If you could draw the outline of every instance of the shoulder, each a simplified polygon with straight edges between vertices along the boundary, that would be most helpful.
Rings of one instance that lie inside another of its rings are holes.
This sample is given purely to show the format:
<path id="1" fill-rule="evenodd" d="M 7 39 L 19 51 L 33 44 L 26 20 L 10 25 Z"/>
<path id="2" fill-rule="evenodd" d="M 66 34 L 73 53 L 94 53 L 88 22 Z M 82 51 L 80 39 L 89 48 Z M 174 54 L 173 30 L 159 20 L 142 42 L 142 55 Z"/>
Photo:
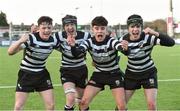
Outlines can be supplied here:
<path id="1" fill-rule="evenodd" d="M 77 39 L 85 39 L 86 40 L 91 37 L 89 32 L 77 31 Z"/>
<path id="2" fill-rule="evenodd" d="M 128 42 L 129 38 L 129 33 L 127 33 L 123 35 L 120 39 L 121 40 L 127 40 Z"/>
<path id="3" fill-rule="evenodd" d="M 85 34 L 85 32 L 81 31 L 77 31 L 77 36 L 84 36 Z"/>

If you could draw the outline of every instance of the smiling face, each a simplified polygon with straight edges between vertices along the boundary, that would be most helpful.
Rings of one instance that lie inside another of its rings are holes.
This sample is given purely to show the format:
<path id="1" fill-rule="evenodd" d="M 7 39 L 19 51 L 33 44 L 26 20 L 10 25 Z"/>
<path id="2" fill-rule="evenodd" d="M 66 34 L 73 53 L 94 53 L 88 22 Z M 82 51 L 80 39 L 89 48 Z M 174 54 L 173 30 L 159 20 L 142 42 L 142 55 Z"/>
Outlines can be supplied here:
<path id="1" fill-rule="evenodd" d="M 48 40 L 52 32 L 52 24 L 50 24 L 46 22 L 42 22 L 39 26 L 39 32 L 41 39 L 46 40 Z"/>
<path id="2" fill-rule="evenodd" d="M 107 30 L 107 26 L 98 26 L 94 25 L 92 28 L 92 30 L 94 34 L 95 38 L 97 42 L 101 42 L 104 41 L 104 40 L 106 36 Z"/>
<path id="3" fill-rule="evenodd" d="M 142 33 L 142 28 L 140 24 L 130 24 L 128 27 L 128 31 L 130 35 L 130 40 L 138 40 L 140 37 L 141 31 Z"/>

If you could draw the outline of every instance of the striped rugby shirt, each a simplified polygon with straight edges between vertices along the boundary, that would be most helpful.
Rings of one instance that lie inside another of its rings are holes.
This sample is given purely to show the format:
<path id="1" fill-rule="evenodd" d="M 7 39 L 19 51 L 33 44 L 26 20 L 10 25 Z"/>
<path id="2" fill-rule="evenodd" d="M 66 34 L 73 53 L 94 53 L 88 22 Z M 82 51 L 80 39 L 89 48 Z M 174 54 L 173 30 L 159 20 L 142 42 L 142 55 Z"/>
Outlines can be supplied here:
<path id="1" fill-rule="evenodd" d="M 61 64 L 62 62 L 62 67 L 70 67 L 74 68 L 78 67 L 83 66 L 86 64 L 85 60 L 85 56 L 82 56 L 78 58 L 74 57 L 71 52 L 71 47 L 68 45 L 67 40 L 67 35 L 65 31 L 61 32 L 56 32 L 54 35 L 58 40 L 60 43 L 59 51 L 63 52 L 62 53 L 62 57 Z M 77 36 L 75 37 L 76 41 L 75 40 L 76 44 L 77 45 L 78 45 L 82 43 L 86 40 L 91 37 L 89 33 L 87 32 L 77 31 Z"/>
<path id="2" fill-rule="evenodd" d="M 72 51 L 74 55 L 78 56 L 86 52 L 86 49 L 89 52 L 93 60 L 95 67 L 95 72 L 108 71 L 108 72 L 111 71 L 119 70 L 119 67 L 117 59 L 118 55 L 118 50 L 122 51 L 121 44 L 118 40 L 117 40 L 111 37 L 106 36 L 105 40 L 102 42 L 97 42 L 95 38 L 96 37 L 93 37 L 87 40 L 82 44 L 81 43 L 80 47 L 72 47 Z M 80 54 L 77 54 L 78 53 Z"/>
<path id="3" fill-rule="evenodd" d="M 39 32 L 31 34 L 29 34 L 29 40 L 23 44 L 22 43 L 21 47 L 26 49 L 25 55 L 20 65 L 20 68 L 25 70 L 32 71 L 36 72 L 41 71 L 44 69 L 45 69 L 45 64 L 48 57 L 50 55 L 54 48 L 56 48 L 58 46 L 58 42 L 56 38 L 51 36 L 50 37 L 47 41 L 41 39 L 39 35 Z"/>
<path id="4" fill-rule="evenodd" d="M 128 43 L 128 47 L 130 48 L 130 54 L 128 55 L 128 59 L 127 70 L 131 72 L 144 72 L 152 68 L 155 68 L 155 65 L 151 57 L 151 53 L 153 49 L 154 46 L 158 44 L 165 46 L 173 46 L 174 44 L 174 40 L 166 35 L 162 34 L 159 34 L 159 37 L 157 37 L 154 35 L 148 35 L 150 34 L 145 35 L 144 31 L 140 36 L 140 39 L 139 39 L 135 41 L 131 41 L 129 37 L 129 34 L 127 34 L 121 38 L 119 39 L 122 40 L 126 40 L 130 43 Z"/>

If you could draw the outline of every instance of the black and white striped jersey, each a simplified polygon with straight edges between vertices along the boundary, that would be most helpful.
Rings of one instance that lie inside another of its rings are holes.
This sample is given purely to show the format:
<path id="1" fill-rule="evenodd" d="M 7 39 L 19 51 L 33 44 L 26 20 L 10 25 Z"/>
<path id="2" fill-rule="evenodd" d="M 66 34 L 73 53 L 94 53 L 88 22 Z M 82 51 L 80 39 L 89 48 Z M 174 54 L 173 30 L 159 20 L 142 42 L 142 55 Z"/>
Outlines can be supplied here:
<path id="1" fill-rule="evenodd" d="M 54 35 L 58 40 L 60 43 L 59 51 L 61 51 L 62 55 L 62 59 L 61 61 L 62 67 L 78 67 L 82 66 L 86 64 L 85 60 L 85 56 L 84 56 L 77 58 L 74 57 L 71 52 L 71 47 L 68 45 L 67 40 L 67 35 L 65 31 L 61 32 L 56 32 Z M 77 31 L 77 36 L 75 37 L 76 41 L 75 40 L 76 44 L 77 45 L 78 45 L 82 43 L 86 40 L 92 36 L 89 35 L 91 34 L 87 32 Z"/>
<path id="2" fill-rule="evenodd" d="M 21 47 L 26 49 L 25 55 L 20 65 L 20 68 L 25 70 L 32 71 L 36 72 L 41 71 L 45 68 L 45 64 L 48 57 L 50 55 L 54 48 L 56 48 L 58 46 L 58 42 L 56 38 L 51 36 L 50 36 L 49 40 L 46 41 L 41 39 L 39 35 L 39 33 L 32 33 L 34 34 L 29 34 L 29 40 L 23 44 L 22 43 Z"/>
<path id="3" fill-rule="evenodd" d="M 133 72 L 143 72 L 148 70 L 152 68 L 155 68 L 155 65 L 151 57 L 151 53 L 153 49 L 153 47 L 157 44 L 163 45 L 166 46 L 170 46 L 174 45 L 174 40 L 169 37 L 166 35 L 160 34 L 159 37 L 157 37 L 153 35 L 148 35 L 150 34 L 145 35 L 145 33 L 143 33 L 140 35 L 140 39 L 139 39 L 135 41 L 131 41 L 129 37 L 129 34 L 127 34 L 120 39 L 121 40 L 126 40 L 130 43 L 128 43 L 128 47 L 130 48 L 130 55 L 129 53 L 128 58 L 127 68 L 126 70 Z"/>
<path id="4" fill-rule="evenodd" d="M 78 49 L 84 50 L 84 52 L 88 51 L 90 54 L 94 63 L 95 67 L 95 72 L 108 71 L 120 70 L 119 69 L 119 67 L 117 59 L 118 55 L 118 50 L 122 51 L 121 43 L 117 40 L 114 39 L 114 38 L 106 36 L 105 40 L 102 42 L 97 42 L 95 38 L 96 37 L 93 37 L 87 40 L 82 44 L 80 46 Z M 77 52 L 77 47 L 76 49 L 76 54 Z M 82 50 L 81 52 L 83 52 Z"/>

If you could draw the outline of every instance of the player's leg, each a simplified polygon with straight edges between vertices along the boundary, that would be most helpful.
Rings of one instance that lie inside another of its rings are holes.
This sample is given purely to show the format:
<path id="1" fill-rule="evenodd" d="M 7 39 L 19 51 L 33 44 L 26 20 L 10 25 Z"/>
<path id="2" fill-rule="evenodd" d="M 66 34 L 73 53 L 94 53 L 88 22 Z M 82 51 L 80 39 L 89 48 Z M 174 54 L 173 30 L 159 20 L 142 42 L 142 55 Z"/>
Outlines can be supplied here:
<path id="1" fill-rule="evenodd" d="M 75 102 L 79 105 L 83 96 L 84 90 L 84 88 L 76 87 L 76 97 Z"/>
<path id="2" fill-rule="evenodd" d="M 153 89 L 144 89 L 144 91 L 147 103 L 148 109 L 149 110 L 156 110 L 157 108 L 156 103 L 157 93 L 157 89 L 155 88 L 151 88 Z"/>
<path id="3" fill-rule="evenodd" d="M 115 100 L 116 101 L 117 109 L 121 110 L 125 110 L 126 108 L 125 95 L 125 93 L 124 88 L 114 88 L 113 90 L 112 88 L 112 93 Z"/>
<path id="4" fill-rule="evenodd" d="M 125 93 L 125 97 L 126 107 L 126 111 L 128 109 L 127 106 L 127 104 L 129 100 L 132 96 L 134 92 L 135 91 L 134 90 L 126 90 Z M 118 106 L 116 106 L 115 111 L 118 111 Z M 130 91 L 134 91 L 133 92 L 132 92 Z M 127 91 L 127 92 L 126 93 L 126 91 Z"/>
<path id="5" fill-rule="evenodd" d="M 133 80 L 125 77 L 125 96 L 126 106 L 127 108 L 125 109 L 128 109 L 128 103 L 131 98 L 135 92 L 136 89 L 140 89 L 141 87 L 141 85 L 138 80 Z"/>
<path id="6" fill-rule="evenodd" d="M 153 71 L 150 75 L 149 73 L 149 78 L 145 79 L 142 83 L 143 84 L 144 92 L 147 103 L 148 110 L 156 110 L 157 108 L 156 102 L 157 96 L 158 81 L 157 80 L 157 72 L 156 69 L 154 73 Z"/>
<path id="7" fill-rule="evenodd" d="M 64 106 L 64 110 L 74 110 L 74 106 L 75 102 L 76 94 L 75 84 L 71 82 L 67 82 L 63 84 L 64 91 L 66 96 L 66 105 Z"/>
<path id="8" fill-rule="evenodd" d="M 18 75 L 17 86 L 16 86 L 15 101 L 14 110 L 22 110 L 25 103 L 28 97 L 30 91 L 31 92 L 34 90 L 30 87 L 32 82 L 30 81 L 26 81 L 32 78 L 27 75 L 30 75 L 26 72 L 22 70 L 19 70 Z"/>
<path id="9" fill-rule="evenodd" d="M 81 101 L 80 108 L 82 110 L 87 110 L 89 107 L 90 102 L 91 102 L 96 95 L 101 91 L 101 88 L 95 87 L 90 85 L 86 85 L 88 86 L 85 88 L 84 94 Z"/>
<path id="10" fill-rule="evenodd" d="M 75 99 L 76 93 L 74 75 L 78 73 L 74 72 L 74 70 L 71 70 L 68 68 L 69 69 L 61 67 L 60 71 L 61 75 L 61 82 L 63 85 L 64 92 L 66 97 L 66 103 L 64 107 L 64 110 L 74 110 Z"/>
<path id="11" fill-rule="evenodd" d="M 135 91 L 136 90 L 125 90 L 125 95 L 126 105 L 130 99 L 131 98 Z"/>
<path id="12" fill-rule="evenodd" d="M 125 90 L 125 97 L 126 103 L 127 105 L 129 100 L 130 100 L 134 93 L 136 89 L 140 89 L 141 87 L 141 85 L 138 80 L 134 80 L 127 78 L 126 77 L 124 83 L 125 81 L 125 88 L 124 86 Z"/>
<path id="13" fill-rule="evenodd" d="M 15 102 L 14 109 L 15 111 L 18 110 L 22 110 L 25 103 L 28 97 L 28 93 L 24 92 L 16 92 L 15 97 Z"/>
<path id="14" fill-rule="evenodd" d="M 46 109 L 47 110 L 54 110 L 55 104 L 54 100 L 53 89 L 48 89 L 50 90 L 47 90 L 39 92 L 41 96 L 43 99 Z"/>
<path id="15" fill-rule="evenodd" d="M 124 78 L 122 76 L 123 73 L 119 70 L 120 71 L 110 72 L 111 76 L 107 78 L 105 78 L 109 81 L 108 84 L 109 85 L 112 92 L 112 94 L 114 98 L 116 103 L 116 107 L 115 110 L 125 110 L 126 108 L 125 94 L 124 85 Z"/>
<path id="16" fill-rule="evenodd" d="M 77 74 L 79 75 L 76 75 L 76 81 L 75 79 L 76 83 L 76 102 L 79 106 L 79 110 L 80 108 L 80 103 L 83 96 L 84 90 L 86 86 L 88 78 L 88 70 L 86 66 L 81 68 L 79 69 L 81 70 L 77 70 L 76 73 Z"/>

